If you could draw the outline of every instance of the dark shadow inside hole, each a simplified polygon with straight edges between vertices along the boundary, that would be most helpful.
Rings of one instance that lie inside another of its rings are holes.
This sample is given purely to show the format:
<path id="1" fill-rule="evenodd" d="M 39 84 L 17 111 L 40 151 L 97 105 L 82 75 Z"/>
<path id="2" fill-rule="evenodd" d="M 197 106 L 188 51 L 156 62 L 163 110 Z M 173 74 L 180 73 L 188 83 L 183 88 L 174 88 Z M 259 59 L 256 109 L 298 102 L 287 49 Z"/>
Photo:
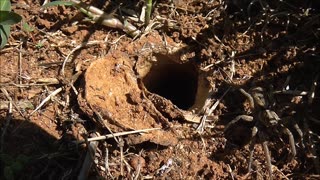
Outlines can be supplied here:
<path id="1" fill-rule="evenodd" d="M 170 100 L 177 106 L 182 109 L 186 110 L 190 108 L 194 103 L 197 90 L 198 73 L 197 72 L 194 64 L 190 63 L 178 64 L 171 60 L 167 57 L 163 55 L 157 55 L 157 61 L 152 67 L 149 73 L 144 77 L 143 81 L 145 86 L 150 92 L 155 93 Z"/>

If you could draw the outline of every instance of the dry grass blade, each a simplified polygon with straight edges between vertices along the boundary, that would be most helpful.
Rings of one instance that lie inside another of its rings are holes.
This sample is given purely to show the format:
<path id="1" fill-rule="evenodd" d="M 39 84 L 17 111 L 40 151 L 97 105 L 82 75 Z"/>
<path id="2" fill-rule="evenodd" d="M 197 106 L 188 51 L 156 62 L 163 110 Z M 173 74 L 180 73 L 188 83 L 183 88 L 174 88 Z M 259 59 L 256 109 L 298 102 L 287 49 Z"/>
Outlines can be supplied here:
<path id="1" fill-rule="evenodd" d="M 105 135 L 96 137 L 90 138 L 87 139 L 88 142 L 92 141 L 96 141 L 103 140 L 116 137 L 128 135 L 132 134 L 141 133 L 145 133 L 150 131 L 159 130 L 162 128 L 149 128 L 151 129 L 147 129 L 137 130 L 133 131 L 121 132 L 110 134 Z M 84 141 L 76 141 L 77 144 L 86 142 Z"/>
<path id="2" fill-rule="evenodd" d="M 307 133 L 307 135 L 308 135 L 306 139 L 307 139 L 307 141 L 309 148 L 309 152 L 311 155 L 311 156 L 314 166 L 316 173 L 319 174 L 320 172 L 320 165 L 319 154 L 317 152 L 317 148 L 313 142 L 312 136 L 310 135 L 314 133 L 310 130 L 308 123 L 306 119 L 304 119 L 304 128 Z"/>
<path id="3" fill-rule="evenodd" d="M 299 96 L 305 96 L 309 94 L 307 91 L 290 90 L 281 90 L 279 91 L 274 91 L 273 94 L 285 94 Z"/>
<path id="4" fill-rule="evenodd" d="M 315 96 L 315 91 L 317 86 L 317 82 L 319 77 L 319 75 L 318 73 L 313 81 L 310 91 L 308 95 L 308 105 L 311 105 Z"/>
<path id="5" fill-rule="evenodd" d="M 232 169 L 228 163 L 227 167 L 228 165 L 228 171 L 230 174 L 232 180 L 234 180 L 233 170 Z"/>
<path id="6" fill-rule="evenodd" d="M 16 106 L 18 107 L 16 108 L 23 109 L 34 109 L 34 107 L 31 101 L 26 100 L 22 100 L 18 102 L 17 102 Z M 5 110 L 9 109 L 10 105 L 8 108 L 8 104 L 13 102 L 9 101 L 0 101 L 0 110 Z"/>
<path id="7" fill-rule="evenodd" d="M 2 93 L 6 96 L 6 97 L 12 104 L 14 106 L 21 116 L 25 118 L 24 114 L 21 112 L 19 108 L 16 104 L 16 102 L 15 104 L 9 94 L 5 88 L 1 88 Z"/>
<path id="8" fill-rule="evenodd" d="M 58 79 L 56 78 L 40 78 L 36 80 L 36 84 L 41 85 L 55 85 L 60 83 Z"/>
<path id="9" fill-rule="evenodd" d="M 200 133 L 203 133 L 205 125 L 205 124 L 207 117 L 211 115 L 212 113 L 217 107 L 223 98 L 229 91 L 231 88 L 229 87 L 219 99 L 213 104 L 211 108 L 207 109 L 203 117 L 202 116 L 201 122 L 197 128 L 196 131 Z"/>
<path id="10" fill-rule="evenodd" d="M 82 167 L 78 176 L 78 180 L 86 180 L 88 176 L 90 170 L 93 164 L 96 151 L 98 144 L 97 140 L 92 142 L 89 142 L 88 147 L 88 148 L 85 159 L 82 165 Z"/>
<path id="11" fill-rule="evenodd" d="M 120 173 L 122 177 L 124 174 L 123 164 L 124 160 L 123 152 L 124 142 L 122 138 L 119 138 L 119 142 L 118 145 L 120 149 Z"/>
<path id="12" fill-rule="evenodd" d="M 99 44 L 105 42 L 103 41 L 91 41 L 87 42 L 84 42 L 79 45 L 73 49 L 71 51 L 66 57 L 63 62 L 61 72 L 61 73 L 64 77 L 65 72 L 64 70 L 67 62 L 68 62 L 69 59 L 72 54 L 76 51 L 84 47 L 91 45 Z"/>
<path id="13" fill-rule="evenodd" d="M 40 103 L 36 109 L 29 114 L 29 116 L 30 116 L 37 111 L 48 101 L 53 97 L 55 96 L 62 91 L 62 87 L 61 87 L 57 89 L 48 96 Z"/>
<path id="14" fill-rule="evenodd" d="M 19 73 L 19 83 L 21 86 L 22 82 L 22 45 L 23 43 L 20 44 L 19 53 L 18 59 Z"/>
<path id="15" fill-rule="evenodd" d="M 107 145 L 106 147 L 106 151 L 105 155 L 106 153 L 105 160 L 105 168 L 106 174 L 110 175 L 108 176 L 113 178 L 111 179 L 115 179 L 114 178 L 110 172 L 109 161 L 109 151 Z"/>
<path id="16" fill-rule="evenodd" d="M 38 78 L 40 79 L 36 79 L 33 83 L 25 84 L 18 84 L 10 82 L 11 83 L 0 83 L 0 86 L 7 87 L 12 87 L 10 86 L 21 88 L 30 88 L 30 86 L 41 86 L 52 85 L 56 85 L 60 83 L 58 79 L 56 78 Z"/>

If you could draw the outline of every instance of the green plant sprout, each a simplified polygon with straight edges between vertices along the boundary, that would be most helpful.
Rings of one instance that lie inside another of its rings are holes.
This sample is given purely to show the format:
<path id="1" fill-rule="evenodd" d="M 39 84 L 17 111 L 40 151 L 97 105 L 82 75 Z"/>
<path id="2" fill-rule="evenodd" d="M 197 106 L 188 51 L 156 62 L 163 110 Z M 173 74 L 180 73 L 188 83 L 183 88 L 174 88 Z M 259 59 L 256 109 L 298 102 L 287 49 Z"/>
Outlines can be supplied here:
<path id="1" fill-rule="evenodd" d="M 22 28 L 24 31 L 30 33 L 28 32 L 33 32 L 34 31 L 34 27 L 30 26 L 27 22 L 23 22 L 22 24 Z"/>
<path id="2" fill-rule="evenodd" d="M 1 0 L 0 7 L 0 35 L 1 39 L 0 48 L 1 49 L 7 44 L 9 36 L 10 36 L 10 26 L 17 23 L 21 21 L 22 17 L 19 15 L 13 12 L 11 12 L 11 5 L 10 0 Z"/>
<path id="3" fill-rule="evenodd" d="M 43 43 L 40 41 L 34 46 L 39 49 L 43 47 Z"/>

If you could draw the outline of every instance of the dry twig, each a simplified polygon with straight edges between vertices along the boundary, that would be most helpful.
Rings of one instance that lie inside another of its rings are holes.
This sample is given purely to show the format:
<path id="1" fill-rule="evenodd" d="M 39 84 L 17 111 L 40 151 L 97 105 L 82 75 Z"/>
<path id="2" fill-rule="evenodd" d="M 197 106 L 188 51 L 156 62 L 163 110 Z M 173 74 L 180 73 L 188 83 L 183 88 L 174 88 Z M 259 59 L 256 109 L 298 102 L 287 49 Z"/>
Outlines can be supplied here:
<path id="1" fill-rule="evenodd" d="M 86 180 L 88 176 L 90 170 L 93 164 L 96 151 L 98 145 L 98 141 L 88 142 L 88 148 L 85 159 L 83 163 L 82 167 L 78 176 L 78 180 Z M 94 136 L 96 136 L 95 134 Z"/>
<path id="2" fill-rule="evenodd" d="M 315 91 L 317 86 L 317 82 L 319 77 L 319 74 L 317 74 L 314 80 L 313 81 L 313 82 L 308 95 L 308 105 L 311 105 L 315 96 Z"/>
<path id="3" fill-rule="evenodd" d="M 59 88 L 54 91 L 41 102 L 36 109 L 29 114 L 29 116 L 30 116 L 37 111 L 48 101 L 53 97 L 55 96 L 62 91 L 62 87 Z"/>
<path id="4" fill-rule="evenodd" d="M 1 88 L 2 93 L 6 96 L 6 97 L 12 104 L 16 109 L 22 117 L 26 118 L 22 112 L 20 110 L 16 103 L 15 104 L 9 94 L 5 88 Z"/>
<path id="5" fill-rule="evenodd" d="M 103 140 L 116 137 L 128 135 L 132 134 L 141 133 L 145 133 L 150 131 L 159 130 L 162 128 L 149 128 L 151 129 L 147 129 L 137 130 L 133 131 L 121 132 L 110 134 L 105 135 L 91 138 L 88 138 L 88 142 L 92 141 L 96 141 Z M 76 141 L 77 144 L 83 143 L 86 141 Z"/>
<path id="6" fill-rule="evenodd" d="M 61 72 L 61 73 L 64 77 L 65 71 L 64 73 L 65 66 L 69 59 L 72 54 L 76 51 L 82 48 L 87 46 L 99 44 L 105 42 L 103 41 L 87 41 L 89 42 L 84 42 L 77 46 L 69 52 L 69 53 L 64 60 L 62 65 Z"/>
<path id="7" fill-rule="evenodd" d="M 201 122 L 197 128 L 196 130 L 198 131 L 196 132 L 203 133 L 205 125 L 205 124 L 207 117 L 211 115 L 212 113 L 217 107 L 225 95 L 229 92 L 230 88 L 230 86 L 224 93 L 211 107 L 212 108 L 207 108 L 204 115 L 203 116 L 201 120 Z"/>

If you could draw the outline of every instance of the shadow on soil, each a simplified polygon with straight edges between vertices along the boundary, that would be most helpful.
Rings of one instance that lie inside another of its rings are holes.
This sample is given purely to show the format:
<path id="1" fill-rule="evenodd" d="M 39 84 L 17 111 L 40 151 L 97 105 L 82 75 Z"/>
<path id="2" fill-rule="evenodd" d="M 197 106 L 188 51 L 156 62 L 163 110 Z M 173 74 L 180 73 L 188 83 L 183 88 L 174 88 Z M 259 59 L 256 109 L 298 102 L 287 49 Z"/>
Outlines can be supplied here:
<path id="1" fill-rule="evenodd" d="M 76 146 L 70 144 L 70 140 L 76 138 L 72 137 L 64 136 L 60 139 L 56 139 L 41 128 L 35 124 L 24 120 L 11 119 L 10 123 L 7 128 L 5 133 L 2 137 L 3 143 L 1 147 L 2 151 L 0 155 L 1 164 L 0 173 L 0 179 L 71 179 L 75 178 L 80 167 L 81 161 L 80 155 L 84 152 L 83 149 L 75 147 Z M 1 118 L 1 123 L 2 131 L 5 127 L 5 124 L 8 118 Z"/>

